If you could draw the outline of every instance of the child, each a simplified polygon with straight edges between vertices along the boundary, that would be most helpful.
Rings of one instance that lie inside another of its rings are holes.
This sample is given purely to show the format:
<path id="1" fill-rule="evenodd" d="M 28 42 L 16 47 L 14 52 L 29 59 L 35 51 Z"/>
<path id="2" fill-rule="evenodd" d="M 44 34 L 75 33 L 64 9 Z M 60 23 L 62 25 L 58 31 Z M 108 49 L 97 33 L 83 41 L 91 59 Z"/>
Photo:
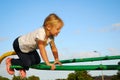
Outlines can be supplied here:
<path id="1" fill-rule="evenodd" d="M 29 70 L 29 67 L 32 65 L 39 64 L 41 60 L 40 61 L 40 57 L 37 51 L 35 50 L 38 49 L 39 49 L 41 56 L 43 60 L 46 64 L 46 65 L 51 66 L 51 69 L 54 70 L 55 68 L 55 64 L 57 64 L 61 65 L 61 62 L 59 62 L 58 52 L 54 42 L 54 37 L 56 37 L 59 33 L 64 24 L 62 20 L 55 14 L 54 13 L 49 15 L 48 14 L 48 18 L 47 16 L 44 22 L 43 27 L 41 27 L 34 31 L 25 35 L 21 36 L 16 39 L 15 40 L 13 44 L 13 47 L 15 51 L 19 58 L 17 59 L 7 58 L 6 61 L 6 68 L 8 73 L 12 75 L 15 73 L 13 68 L 12 70 L 10 67 L 12 65 L 19 65 L 23 67 L 23 69 L 18 70 L 20 71 L 20 75 L 22 78 L 26 77 L 26 70 Z M 52 64 L 49 62 L 45 48 L 47 44 L 50 44 L 51 49 L 55 60 L 53 64 Z"/>

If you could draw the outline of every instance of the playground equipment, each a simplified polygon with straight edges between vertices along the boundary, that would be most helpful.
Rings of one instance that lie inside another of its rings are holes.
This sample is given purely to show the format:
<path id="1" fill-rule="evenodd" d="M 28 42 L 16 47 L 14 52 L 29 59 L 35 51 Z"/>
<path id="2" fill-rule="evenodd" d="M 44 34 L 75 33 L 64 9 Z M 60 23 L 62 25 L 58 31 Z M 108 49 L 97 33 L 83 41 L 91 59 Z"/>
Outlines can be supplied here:
<path id="1" fill-rule="evenodd" d="M 87 58 L 73 59 L 63 60 L 59 61 L 63 64 L 62 66 L 56 65 L 56 70 L 120 70 L 120 64 L 112 65 L 101 65 L 103 64 L 97 65 L 63 65 L 69 63 L 86 62 L 95 61 L 99 61 L 103 60 L 101 61 L 106 60 L 114 60 L 118 59 L 119 60 L 120 59 L 120 55 L 116 55 L 118 56 L 111 56 L 97 57 Z M 40 63 L 41 64 L 31 66 L 30 68 L 41 70 L 49 70 L 52 68 L 49 66 L 45 65 L 45 63 L 44 62 Z M 8 56 L 15 55 L 17 54 L 13 51 L 8 52 L 4 53 L 1 57 L 0 55 L 0 63 L 1 63 L 3 59 L 7 57 Z M 12 69 L 17 68 L 21 69 L 22 67 L 18 65 L 12 65 L 11 67 Z M 53 63 L 53 61 L 49 62 L 52 63 Z"/>
<path id="2" fill-rule="evenodd" d="M 116 64 L 117 65 L 101 65 L 103 64 L 97 65 L 63 65 L 69 63 L 83 62 L 94 61 L 107 60 L 111 60 L 120 59 L 120 56 L 106 56 L 104 57 L 98 57 L 88 58 L 74 59 L 63 60 L 59 61 L 63 64 L 62 66 L 56 65 L 56 70 L 120 70 L 120 65 Z M 45 65 L 45 63 L 39 63 L 41 64 L 31 66 L 31 68 L 41 70 L 49 70 L 52 68 L 49 66 Z M 23 68 L 21 66 L 17 65 L 12 65 L 11 68 Z M 53 62 L 54 61 L 50 62 L 53 63 Z"/>
<path id="3" fill-rule="evenodd" d="M 1 56 L 0 57 L 0 63 L 1 63 L 3 59 L 7 57 L 12 55 L 16 55 L 17 54 L 13 51 L 10 51 L 5 53 Z"/>
<path id="4" fill-rule="evenodd" d="M 118 65 L 76 65 L 72 66 L 74 65 L 70 65 L 66 66 L 65 65 L 61 66 L 56 66 L 56 69 L 54 70 L 120 70 L 120 66 Z M 31 68 L 41 70 L 50 70 L 51 69 L 50 66 L 42 65 L 38 64 L 38 65 L 31 66 Z M 19 69 L 23 67 L 15 65 L 14 65 L 11 66 L 12 70 L 14 68 L 19 68 Z"/>

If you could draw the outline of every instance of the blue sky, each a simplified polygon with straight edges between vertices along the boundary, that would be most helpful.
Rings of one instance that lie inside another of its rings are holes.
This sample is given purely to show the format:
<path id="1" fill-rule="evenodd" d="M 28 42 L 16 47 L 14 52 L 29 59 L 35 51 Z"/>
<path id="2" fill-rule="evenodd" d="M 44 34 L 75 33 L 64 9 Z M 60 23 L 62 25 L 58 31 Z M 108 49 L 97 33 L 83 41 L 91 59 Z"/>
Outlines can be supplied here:
<path id="1" fill-rule="evenodd" d="M 1 55 L 6 52 L 9 51 L 13 50 L 12 45 L 13 40 L 17 37 L 21 35 L 25 34 L 38 28 L 42 26 L 44 19 L 51 13 L 55 13 L 60 17 L 61 17 L 65 24 L 58 37 L 56 37 L 55 41 L 59 52 L 60 58 L 61 59 L 66 59 L 73 58 L 102 56 L 111 55 L 119 55 L 120 53 L 120 47 L 119 43 L 120 39 L 120 4 L 119 6 L 120 0 L 33 0 L 0 0 L 0 46 L 1 44 L 0 51 L 0 55 Z M 48 54 L 50 60 L 53 60 L 49 47 L 47 47 Z M 93 51 L 97 51 L 99 53 L 94 53 Z"/>

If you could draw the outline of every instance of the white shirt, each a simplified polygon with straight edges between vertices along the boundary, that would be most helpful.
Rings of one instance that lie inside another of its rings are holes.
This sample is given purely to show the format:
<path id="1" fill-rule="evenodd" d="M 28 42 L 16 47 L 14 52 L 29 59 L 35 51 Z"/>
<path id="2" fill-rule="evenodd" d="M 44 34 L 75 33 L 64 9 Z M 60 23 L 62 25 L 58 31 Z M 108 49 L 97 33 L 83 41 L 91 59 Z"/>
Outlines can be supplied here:
<path id="1" fill-rule="evenodd" d="M 22 52 L 27 53 L 36 49 L 37 49 L 37 40 L 45 41 L 45 37 L 46 35 L 44 27 L 41 27 L 36 30 L 32 32 L 25 35 L 19 37 L 18 41 L 19 43 L 19 47 Z M 48 38 L 47 41 L 47 45 L 51 40 L 51 38 Z"/>

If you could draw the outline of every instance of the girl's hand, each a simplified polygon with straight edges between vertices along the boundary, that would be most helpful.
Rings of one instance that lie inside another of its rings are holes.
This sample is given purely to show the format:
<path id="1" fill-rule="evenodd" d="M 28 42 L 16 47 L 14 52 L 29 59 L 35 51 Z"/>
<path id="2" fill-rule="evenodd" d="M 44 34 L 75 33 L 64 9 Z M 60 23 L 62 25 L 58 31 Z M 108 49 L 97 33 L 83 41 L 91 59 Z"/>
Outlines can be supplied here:
<path id="1" fill-rule="evenodd" d="M 55 60 L 57 61 L 54 61 L 54 65 L 57 64 L 61 66 L 62 66 L 62 64 L 59 60 Z"/>
<path id="2" fill-rule="evenodd" d="M 51 70 L 55 70 L 56 66 L 53 64 L 48 64 L 48 66 L 51 66 Z"/>

